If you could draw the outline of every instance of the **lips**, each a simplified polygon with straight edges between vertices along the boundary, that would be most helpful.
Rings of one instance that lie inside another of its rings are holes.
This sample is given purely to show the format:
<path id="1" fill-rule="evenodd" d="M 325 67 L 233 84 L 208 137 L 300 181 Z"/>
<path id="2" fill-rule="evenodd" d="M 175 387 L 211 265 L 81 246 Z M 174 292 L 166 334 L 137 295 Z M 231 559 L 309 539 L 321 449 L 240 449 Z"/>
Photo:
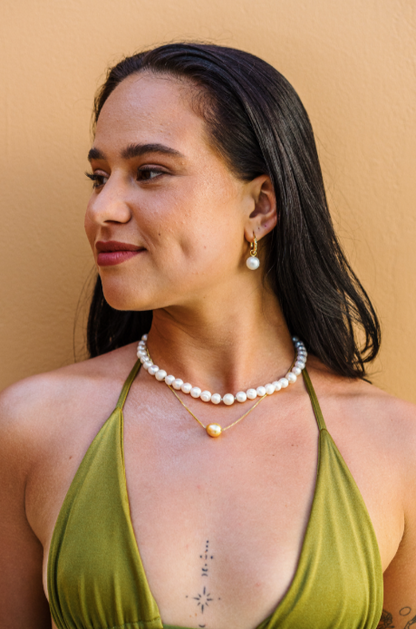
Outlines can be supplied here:
<path id="1" fill-rule="evenodd" d="M 98 241 L 96 244 L 96 248 L 98 253 L 97 258 L 97 264 L 102 267 L 105 266 L 111 266 L 119 264 L 139 254 L 145 250 L 144 248 L 137 245 L 115 241 Z"/>

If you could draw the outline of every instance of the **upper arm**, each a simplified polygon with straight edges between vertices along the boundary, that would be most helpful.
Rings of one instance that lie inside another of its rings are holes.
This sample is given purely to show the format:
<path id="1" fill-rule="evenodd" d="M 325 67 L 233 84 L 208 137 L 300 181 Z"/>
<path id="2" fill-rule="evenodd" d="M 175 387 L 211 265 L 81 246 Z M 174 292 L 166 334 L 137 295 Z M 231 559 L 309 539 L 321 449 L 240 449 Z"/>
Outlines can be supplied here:
<path id="1" fill-rule="evenodd" d="M 416 628 L 416 536 L 414 532 L 407 531 L 404 536 L 402 542 L 396 555 L 384 574 L 384 592 L 383 615 L 378 627 L 380 629 L 385 629 L 389 628 L 402 629 Z M 415 527 L 416 522 L 412 522 L 412 528 Z"/>
<path id="2" fill-rule="evenodd" d="M 25 512 L 25 489 L 30 462 L 27 428 L 19 416 L 19 396 L 24 395 L 24 385 L 16 385 L 0 395 L 0 583 L 0 626 L 5 629 L 50 629 L 51 621 L 48 604 L 42 588 L 42 565 L 43 551 L 42 546 L 28 523 Z"/>
<path id="3" fill-rule="evenodd" d="M 401 451 L 397 455 L 402 469 L 401 473 L 403 492 L 404 531 L 396 554 L 384 574 L 384 596 L 383 615 L 377 629 L 411 629 L 416 629 L 416 407 L 403 403 L 401 407 L 405 416 L 402 424 L 396 428 L 403 430 Z"/>

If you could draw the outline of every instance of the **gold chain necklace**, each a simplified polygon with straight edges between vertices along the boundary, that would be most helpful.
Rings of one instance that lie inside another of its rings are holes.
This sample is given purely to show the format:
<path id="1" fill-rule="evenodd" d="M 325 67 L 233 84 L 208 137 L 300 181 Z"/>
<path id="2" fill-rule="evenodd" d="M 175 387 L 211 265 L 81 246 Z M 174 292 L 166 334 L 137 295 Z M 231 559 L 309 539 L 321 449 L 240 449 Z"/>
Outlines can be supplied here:
<path id="1" fill-rule="evenodd" d="M 257 407 L 260 402 L 266 397 L 267 397 L 267 393 L 260 398 L 248 411 L 235 421 L 229 425 L 223 428 L 217 423 L 211 423 L 205 426 L 186 405 L 175 391 L 172 386 L 168 385 L 169 388 L 175 396 L 183 406 L 192 416 L 200 425 L 201 427 L 205 429 L 208 435 L 213 438 L 217 438 L 224 432 L 238 423 L 242 420 Z"/>

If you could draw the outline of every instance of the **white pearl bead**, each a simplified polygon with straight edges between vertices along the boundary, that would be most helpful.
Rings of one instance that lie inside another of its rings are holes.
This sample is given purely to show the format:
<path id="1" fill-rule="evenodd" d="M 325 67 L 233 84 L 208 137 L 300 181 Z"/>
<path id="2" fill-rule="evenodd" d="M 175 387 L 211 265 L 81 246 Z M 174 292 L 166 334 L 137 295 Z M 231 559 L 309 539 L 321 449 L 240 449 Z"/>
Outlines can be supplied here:
<path id="1" fill-rule="evenodd" d="M 264 387 L 267 394 L 268 395 L 270 395 L 274 393 L 275 391 L 275 387 L 270 383 L 269 383 L 264 386 L 266 387 Z"/>
<path id="2" fill-rule="evenodd" d="M 228 393 L 223 396 L 223 403 L 226 405 L 231 405 L 234 403 L 235 399 L 233 395 L 229 393 Z"/>
<path id="3" fill-rule="evenodd" d="M 157 365 L 151 365 L 148 370 L 149 374 L 154 375 L 155 375 L 159 368 Z"/>
<path id="4" fill-rule="evenodd" d="M 295 344 L 301 340 L 296 336 L 293 336 L 292 339 L 293 343 L 295 343 Z"/>
<path id="5" fill-rule="evenodd" d="M 204 390 L 200 395 L 201 400 L 202 400 L 205 402 L 209 402 L 211 399 L 211 392 L 207 390 Z"/>
<path id="6" fill-rule="evenodd" d="M 257 397 L 257 390 L 252 388 L 251 388 L 246 391 L 247 397 L 248 399 L 253 400 Z"/>
<path id="7" fill-rule="evenodd" d="M 257 394 L 259 397 L 263 397 L 266 393 L 266 390 L 264 386 L 258 386 L 256 390 Z"/>
<path id="8" fill-rule="evenodd" d="M 215 404 L 219 404 L 221 401 L 221 395 L 217 393 L 214 393 L 211 397 L 211 402 Z"/>
<path id="9" fill-rule="evenodd" d="M 286 388 L 289 384 L 289 381 L 285 378 L 281 378 L 279 381 L 281 385 L 282 388 Z"/>
<path id="10" fill-rule="evenodd" d="M 155 376 L 156 380 L 161 381 L 163 381 L 167 375 L 167 373 L 165 370 L 161 369 L 160 369 L 156 372 Z"/>
<path id="11" fill-rule="evenodd" d="M 183 380 L 179 379 L 175 379 L 172 384 L 172 387 L 177 390 L 180 390 L 182 385 L 183 385 Z"/>
<path id="12" fill-rule="evenodd" d="M 250 256 L 246 261 L 246 263 L 247 267 L 251 270 L 256 270 L 258 269 L 260 265 L 260 261 L 257 257 L 253 256 Z"/>
<path id="13" fill-rule="evenodd" d="M 299 367 L 296 367 L 296 366 L 292 368 L 292 373 L 293 373 L 297 376 L 299 376 L 301 373 L 301 369 L 297 368 Z"/>
<path id="14" fill-rule="evenodd" d="M 201 389 L 198 387 L 192 387 L 190 393 L 193 398 L 199 398 L 201 393 Z"/>
<path id="15" fill-rule="evenodd" d="M 290 382 L 288 383 L 292 383 L 296 382 L 297 378 L 297 377 L 293 372 L 289 372 L 286 376 L 286 379 Z"/>
<path id="16" fill-rule="evenodd" d="M 279 381 L 275 381 L 272 383 L 275 389 L 275 391 L 279 391 L 281 388 L 281 383 Z"/>
<path id="17" fill-rule="evenodd" d="M 154 363 L 150 360 L 148 360 L 143 363 L 143 365 L 144 369 L 148 370 L 153 364 Z"/>
<path id="18" fill-rule="evenodd" d="M 142 341 L 147 341 L 148 337 L 147 333 L 146 335 L 145 333 L 141 338 Z"/>
<path id="19" fill-rule="evenodd" d="M 294 366 L 297 367 L 302 370 L 305 368 L 305 363 L 301 361 L 297 361 L 299 360 L 296 361 Z"/>
<path id="20" fill-rule="evenodd" d="M 192 388 L 192 385 L 189 383 L 184 383 L 183 385 L 182 383 L 181 389 L 184 393 L 189 394 Z"/>
<path id="21" fill-rule="evenodd" d="M 243 391 L 239 391 L 235 396 L 237 401 L 241 403 L 245 402 L 247 399 L 247 394 Z"/>
<path id="22" fill-rule="evenodd" d="M 171 386 L 175 379 L 175 376 L 171 375 L 167 375 L 164 380 L 167 385 Z"/>
<path id="23" fill-rule="evenodd" d="M 146 349 L 146 342 L 144 341 L 139 341 L 138 346 L 140 348 Z"/>
<path id="24" fill-rule="evenodd" d="M 147 360 L 147 358 L 142 356 L 140 357 L 140 361 L 143 365 Z"/>

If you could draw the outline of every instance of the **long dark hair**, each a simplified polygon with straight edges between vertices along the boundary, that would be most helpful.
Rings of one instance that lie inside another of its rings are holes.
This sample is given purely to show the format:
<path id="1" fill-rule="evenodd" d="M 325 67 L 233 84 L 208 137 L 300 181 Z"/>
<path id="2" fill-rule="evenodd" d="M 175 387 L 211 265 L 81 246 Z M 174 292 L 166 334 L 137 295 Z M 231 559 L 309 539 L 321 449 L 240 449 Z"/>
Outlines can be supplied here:
<path id="1" fill-rule="evenodd" d="M 365 364 L 374 359 L 380 347 L 380 327 L 376 314 L 367 294 L 346 259 L 335 234 L 329 212 L 312 128 L 307 114 L 295 90 L 281 74 L 266 62 L 248 53 L 231 48 L 195 43 L 175 43 L 158 47 L 126 58 L 109 70 L 106 80 L 95 98 L 94 117 L 95 124 L 106 100 L 119 83 L 132 74 L 147 71 L 189 80 L 197 89 L 193 103 L 205 120 L 210 140 L 219 151 L 235 175 L 248 181 L 262 174 L 269 174 L 277 197 L 278 223 L 265 242 L 267 280 L 277 296 L 291 334 L 299 336 L 310 351 L 337 373 L 349 377 L 365 377 Z M 151 326 L 152 312 L 115 311 L 104 299 L 100 278 L 97 278 L 89 315 L 87 337 L 90 356 L 99 355 L 138 339 Z"/>

